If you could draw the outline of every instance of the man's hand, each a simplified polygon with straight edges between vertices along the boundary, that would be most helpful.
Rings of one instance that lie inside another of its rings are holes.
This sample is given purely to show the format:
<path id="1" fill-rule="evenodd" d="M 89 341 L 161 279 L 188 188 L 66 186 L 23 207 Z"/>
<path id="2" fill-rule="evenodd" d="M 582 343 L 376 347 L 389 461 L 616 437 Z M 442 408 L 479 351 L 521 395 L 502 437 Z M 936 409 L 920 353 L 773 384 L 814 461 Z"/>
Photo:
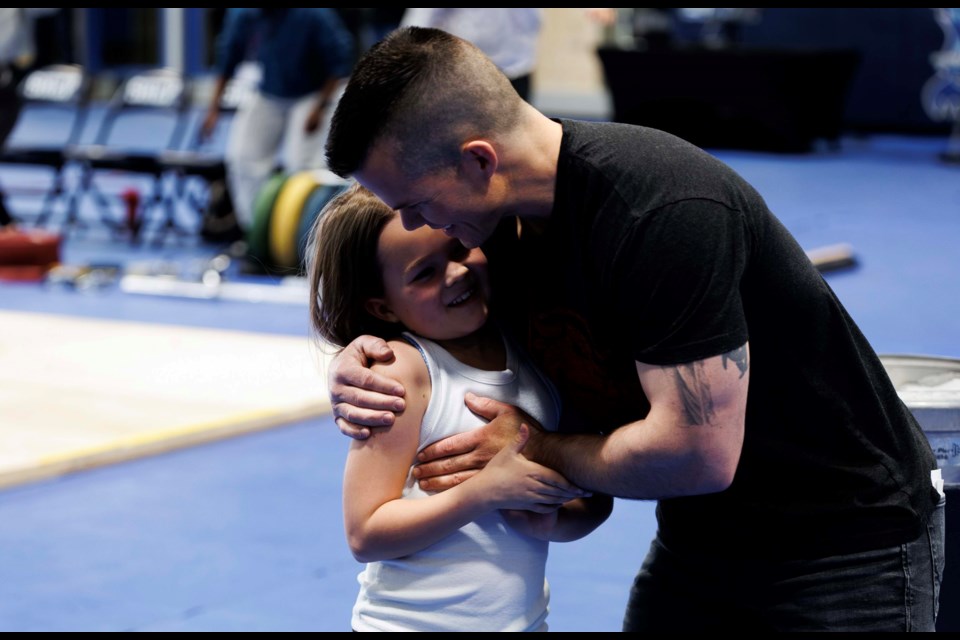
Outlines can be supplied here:
<path id="1" fill-rule="evenodd" d="M 202 144 L 211 139 L 215 130 L 220 117 L 219 110 L 215 107 L 211 107 L 206 113 L 203 121 L 198 131 L 197 136 L 198 143 Z"/>
<path id="2" fill-rule="evenodd" d="M 488 398 L 467 394 L 465 401 L 471 411 L 490 421 L 483 427 L 443 439 L 425 448 L 418 455 L 418 463 L 412 472 L 423 490 L 440 491 L 453 487 L 476 474 L 503 448 L 515 438 L 521 424 L 530 425 L 530 437 L 525 449 L 525 455 L 530 458 L 529 452 L 541 430 L 540 425 L 531 417 L 516 407 Z"/>
<path id="3" fill-rule="evenodd" d="M 394 421 L 394 412 L 402 411 L 405 406 L 403 398 L 405 391 L 402 385 L 396 381 L 373 372 L 370 368 L 371 361 L 388 362 L 394 357 L 393 352 L 384 340 L 371 336 L 360 336 L 347 345 L 331 362 L 328 372 L 328 388 L 336 423 L 342 434 L 357 439 L 367 439 L 370 435 L 370 427 L 390 427 Z"/>
<path id="4" fill-rule="evenodd" d="M 321 105 L 311 110 L 304 122 L 304 133 L 310 135 L 314 133 L 319 129 L 324 113 L 324 109 Z"/>

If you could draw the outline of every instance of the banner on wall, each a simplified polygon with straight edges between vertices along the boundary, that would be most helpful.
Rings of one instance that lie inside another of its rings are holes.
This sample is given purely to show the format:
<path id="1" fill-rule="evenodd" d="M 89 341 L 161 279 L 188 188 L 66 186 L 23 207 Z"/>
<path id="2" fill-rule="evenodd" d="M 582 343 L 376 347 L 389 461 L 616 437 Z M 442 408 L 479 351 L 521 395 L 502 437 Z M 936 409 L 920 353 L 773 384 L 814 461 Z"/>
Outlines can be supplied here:
<path id="1" fill-rule="evenodd" d="M 952 122 L 953 126 L 946 151 L 941 156 L 945 161 L 960 162 L 960 8 L 933 8 L 934 18 L 944 33 L 944 41 L 941 49 L 931 54 L 930 61 L 936 73 L 923 85 L 921 96 L 922 103 L 926 113 L 932 120 L 940 122 Z"/>

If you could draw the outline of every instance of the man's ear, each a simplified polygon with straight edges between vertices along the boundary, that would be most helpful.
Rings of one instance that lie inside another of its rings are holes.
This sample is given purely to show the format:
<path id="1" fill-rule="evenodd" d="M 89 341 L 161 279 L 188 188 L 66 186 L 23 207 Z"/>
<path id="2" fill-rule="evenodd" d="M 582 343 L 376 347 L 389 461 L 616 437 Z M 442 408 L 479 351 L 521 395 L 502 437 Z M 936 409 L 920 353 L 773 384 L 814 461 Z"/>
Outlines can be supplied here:
<path id="1" fill-rule="evenodd" d="M 485 183 L 491 180 L 498 167 L 499 159 L 495 148 L 489 141 L 478 139 L 464 143 L 461 148 L 460 164 L 462 173 L 469 178 L 478 179 Z"/>
<path id="2" fill-rule="evenodd" d="M 393 312 L 385 300 L 381 298 L 371 298 L 364 303 L 365 310 L 373 316 L 381 320 L 391 323 L 395 323 L 400 322 L 398 318 Z"/>

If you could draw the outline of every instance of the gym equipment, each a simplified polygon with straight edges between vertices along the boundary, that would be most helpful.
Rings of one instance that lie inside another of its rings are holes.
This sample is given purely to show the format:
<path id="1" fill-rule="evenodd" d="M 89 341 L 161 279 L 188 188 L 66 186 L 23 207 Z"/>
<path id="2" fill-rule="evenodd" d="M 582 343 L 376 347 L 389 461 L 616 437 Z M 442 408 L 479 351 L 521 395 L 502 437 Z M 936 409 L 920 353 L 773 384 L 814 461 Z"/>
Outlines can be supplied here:
<path id="1" fill-rule="evenodd" d="M 311 172 L 306 171 L 297 173 L 289 177 L 277 197 L 270 220 L 270 234 L 269 238 L 270 256 L 274 265 L 285 270 L 296 270 L 298 266 L 296 236 L 305 202 L 319 186 L 316 176 Z"/>
<path id="2" fill-rule="evenodd" d="M 881 354 L 880 359 L 898 394 L 922 427 L 936 456 L 944 484 L 943 491 L 946 496 L 945 516 L 946 526 L 945 554 L 946 564 L 940 591 L 940 607 L 936 625 L 936 632 L 960 631 L 960 610 L 954 604 L 960 600 L 960 556 L 955 552 L 960 546 L 960 458 L 960 359 L 932 356 Z"/>
<path id="3" fill-rule="evenodd" d="M 179 149 L 189 118 L 190 91 L 187 80 L 181 72 L 170 68 L 152 68 L 130 75 L 118 86 L 100 122 L 92 143 L 67 146 L 65 152 L 67 158 L 80 164 L 83 168 L 79 186 L 70 196 L 67 224 L 79 221 L 79 203 L 83 195 L 90 194 L 100 208 L 102 221 L 114 229 L 118 226 L 111 212 L 111 203 L 95 184 L 95 176 L 105 173 L 144 177 L 151 182 L 151 193 L 143 198 L 140 216 L 144 221 L 148 220 L 147 213 L 155 207 L 162 207 L 165 216 L 156 230 L 155 242 L 160 242 L 167 230 L 182 234 L 187 231 L 176 224 L 176 203 L 165 187 L 166 166 L 160 162 L 161 151 Z"/>
<path id="4" fill-rule="evenodd" d="M 305 244 L 311 225 L 329 200 L 346 188 L 351 182 L 325 169 L 313 169 L 290 174 L 283 172 L 277 173 L 266 182 L 256 196 L 253 213 L 254 220 L 247 236 L 248 251 L 247 255 L 265 274 L 274 271 L 279 275 L 292 275 L 301 271 L 303 266 Z"/>
<path id="5" fill-rule="evenodd" d="M 126 293 L 189 299 L 216 300 L 227 300 L 244 302 L 306 305 L 309 297 L 309 285 L 305 278 L 290 276 L 269 283 L 239 282 L 229 281 L 233 258 L 225 252 L 206 259 L 197 259 L 189 262 L 157 261 L 147 261 L 128 264 L 119 280 L 119 289 Z"/>
<path id="6" fill-rule="evenodd" d="M 329 184 L 324 184 L 314 191 L 306 201 L 301 215 L 300 222 L 296 234 L 296 245 L 299 264 L 303 265 L 306 260 L 306 250 L 309 240 L 309 236 L 323 209 L 334 197 L 346 189 L 347 181 L 341 181 L 341 183 Z"/>
<path id="7" fill-rule="evenodd" d="M 960 490 L 960 359 L 941 357 L 890 354 L 880 356 L 881 361 L 896 389 L 898 394 L 923 428 L 937 456 L 946 483 L 953 484 Z"/>
<path id="8" fill-rule="evenodd" d="M 271 263 L 269 242 L 270 226 L 270 219 L 272 215 L 274 205 L 281 189 L 289 176 L 283 172 L 278 172 L 268 179 L 257 194 L 253 207 L 253 221 L 247 236 L 248 254 L 250 258 L 263 264 Z"/>
<path id="9" fill-rule="evenodd" d="M 210 300 L 227 300 L 244 302 L 307 305 L 309 297 L 309 288 L 304 279 L 293 276 L 284 279 L 277 285 L 268 285 L 245 282 L 188 282 L 182 280 L 151 276 L 127 275 L 121 279 L 120 286 L 121 290 L 127 293 Z"/>
<path id="10" fill-rule="evenodd" d="M 67 158 L 63 149 L 78 142 L 86 121 L 93 80 L 81 66 L 72 64 L 52 64 L 32 71 L 18 84 L 17 93 L 22 106 L 9 137 L 4 141 L 0 135 L 0 164 L 46 166 L 54 172 L 49 186 L 44 190 L 43 201 L 36 222 L 36 226 L 43 226 L 52 215 L 54 204 L 65 195 L 64 176 Z M 27 135 L 25 131 L 42 131 L 43 135 Z M 31 128 L 31 123 L 43 123 L 42 129 L 35 124 Z M 50 117 L 66 114 L 66 118 Z"/>
<path id="11" fill-rule="evenodd" d="M 48 271 L 60 262 L 62 238 L 59 234 L 38 230 L 24 231 L 0 228 L 0 281 L 29 282 L 42 281 Z"/>
<path id="12" fill-rule="evenodd" d="M 104 289 L 115 285 L 123 268 L 117 264 L 102 264 L 68 265 L 59 264 L 52 268 L 46 275 L 46 285 L 51 286 L 57 286 L 82 291 Z"/>
<path id="13" fill-rule="evenodd" d="M 4 446 L 0 451 L 0 489 L 40 480 L 60 481 L 67 474 L 296 422 L 330 411 L 323 388 L 322 355 L 303 345 L 305 337 L 135 321 L 131 318 L 111 319 L 1 309 L 0 319 L 5 339 L 0 350 L 0 388 L 4 390 L 1 419 Z M 4 519 L 3 535 L 9 540 L 10 517 Z M 4 628 L 11 628 L 7 607 L 2 615 Z M 10 569 L 8 553 L 4 560 L 4 572 Z"/>
<path id="14" fill-rule="evenodd" d="M 857 261 L 852 246 L 846 243 L 839 243 L 809 250 L 806 252 L 811 261 L 820 272 L 826 272 L 856 265 Z"/>

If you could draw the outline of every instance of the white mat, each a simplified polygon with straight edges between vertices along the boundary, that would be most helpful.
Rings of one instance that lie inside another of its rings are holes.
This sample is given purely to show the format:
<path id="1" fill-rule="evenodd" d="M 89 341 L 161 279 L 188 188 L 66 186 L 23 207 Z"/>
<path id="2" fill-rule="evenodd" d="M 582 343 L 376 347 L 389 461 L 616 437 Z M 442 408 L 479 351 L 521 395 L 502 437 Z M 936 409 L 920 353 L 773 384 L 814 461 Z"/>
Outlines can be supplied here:
<path id="1" fill-rule="evenodd" d="M 324 369 L 328 360 L 307 336 L 293 337 L 0 311 L 0 488 L 289 423 L 329 412 Z"/>

